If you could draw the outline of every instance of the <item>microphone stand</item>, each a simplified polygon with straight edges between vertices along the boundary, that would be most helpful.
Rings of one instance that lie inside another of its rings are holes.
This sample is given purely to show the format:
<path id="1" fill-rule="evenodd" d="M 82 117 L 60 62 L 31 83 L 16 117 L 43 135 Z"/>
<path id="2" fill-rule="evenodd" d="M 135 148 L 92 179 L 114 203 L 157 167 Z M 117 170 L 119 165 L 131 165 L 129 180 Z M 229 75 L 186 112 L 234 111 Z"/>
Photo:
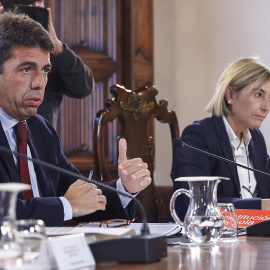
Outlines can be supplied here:
<path id="1" fill-rule="evenodd" d="M 175 139 L 174 138 L 173 143 L 175 146 L 179 146 L 181 147 L 186 146 L 196 151 L 202 152 L 203 153 L 207 155 L 223 161 L 226 162 L 234 164 L 238 166 L 246 169 L 249 170 L 259 173 L 269 176 L 270 176 L 270 174 L 267 173 L 259 170 L 257 169 L 251 168 L 244 165 L 238 163 L 234 161 L 216 155 L 203 150 L 192 146 L 187 144 L 180 139 Z"/>

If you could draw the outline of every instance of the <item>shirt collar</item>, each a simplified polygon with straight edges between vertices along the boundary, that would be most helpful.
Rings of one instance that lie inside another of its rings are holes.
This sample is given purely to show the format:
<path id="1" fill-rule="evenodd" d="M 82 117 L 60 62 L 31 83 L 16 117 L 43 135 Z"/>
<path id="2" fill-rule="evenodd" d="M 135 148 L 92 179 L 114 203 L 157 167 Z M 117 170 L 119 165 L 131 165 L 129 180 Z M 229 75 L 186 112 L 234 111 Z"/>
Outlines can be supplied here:
<path id="1" fill-rule="evenodd" d="M 236 135 L 235 134 L 230 125 L 225 116 L 222 116 L 223 121 L 229 138 L 230 143 L 233 149 L 233 152 L 239 146 L 240 142 L 240 141 Z M 246 147 L 248 146 L 252 137 L 250 132 L 248 128 L 247 130 L 243 132 L 243 141 L 241 142 L 244 142 Z"/>
<path id="2" fill-rule="evenodd" d="M 13 126 L 17 124 L 19 121 L 15 119 L 10 116 L 0 107 L 0 118 L 3 129 L 5 132 L 10 129 L 14 127 Z"/>

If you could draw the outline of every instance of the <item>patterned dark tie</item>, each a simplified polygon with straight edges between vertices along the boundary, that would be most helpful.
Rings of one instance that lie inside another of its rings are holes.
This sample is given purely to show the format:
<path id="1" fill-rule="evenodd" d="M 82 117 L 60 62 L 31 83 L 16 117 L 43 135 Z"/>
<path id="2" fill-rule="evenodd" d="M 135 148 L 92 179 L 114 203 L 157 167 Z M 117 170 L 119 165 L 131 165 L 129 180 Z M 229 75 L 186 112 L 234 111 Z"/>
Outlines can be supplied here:
<path id="1" fill-rule="evenodd" d="M 18 152 L 23 155 L 27 155 L 27 126 L 26 122 L 19 122 L 14 126 L 14 130 L 16 135 Z M 26 159 L 19 157 L 18 160 L 19 169 L 20 173 L 21 183 L 30 184 L 31 186 L 30 176 L 29 174 L 28 163 L 27 159 Z M 23 196 L 25 200 L 29 199 L 29 198 L 33 197 L 33 194 L 32 189 L 30 190 L 23 191 Z"/>

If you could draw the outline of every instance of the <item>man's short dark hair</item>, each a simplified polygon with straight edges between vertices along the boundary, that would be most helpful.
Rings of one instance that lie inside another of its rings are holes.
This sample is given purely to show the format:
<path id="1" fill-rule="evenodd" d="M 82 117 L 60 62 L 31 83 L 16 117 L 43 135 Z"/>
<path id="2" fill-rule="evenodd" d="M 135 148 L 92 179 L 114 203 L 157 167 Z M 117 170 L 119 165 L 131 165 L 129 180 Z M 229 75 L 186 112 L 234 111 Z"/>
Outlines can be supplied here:
<path id="1" fill-rule="evenodd" d="M 44 50 L 49 52 L 53 51 L 55 47 L 53 42 L 50 37 L 48 32 L 37 22 L 32 19 L 26 15 L 20 14 L 15 14 L 11 12 L 6 12 L 0 15 L 0 74 L 4 73 L 3 72 L 3 66 L 5 61 L 9 59 L 12 55 L 12 51 L 15 46 L 25 46 L 31 48 L 40 48 Z"/>

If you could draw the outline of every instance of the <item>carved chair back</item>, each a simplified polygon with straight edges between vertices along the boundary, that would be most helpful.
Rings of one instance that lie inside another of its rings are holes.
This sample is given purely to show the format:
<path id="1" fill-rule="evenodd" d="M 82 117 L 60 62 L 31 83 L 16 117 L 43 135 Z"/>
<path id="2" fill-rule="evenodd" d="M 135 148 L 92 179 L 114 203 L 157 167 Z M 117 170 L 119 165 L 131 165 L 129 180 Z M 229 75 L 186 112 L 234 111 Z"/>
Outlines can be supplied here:
<path id="1" fill-rule="evenodd" d="M 137 197 L 144 206 L 147 216 L 148 222 L 159 222 L 158 206 L 162 203 L 162 199 L 154 182 L 153 175 L 154 167 L 155 147 L 153 137 L 148 135 L 149 124 L 154 117 L 161 122 L 169 124 L 171 135 L 171 141 L 175 138 L 179 138 L 179 130 L 177 118 L 175 112 L 167 109 L 168 103 L 165 99 L 158 103 L 155 98 L 159 91 L 154 87 L 148 87 L 144 86 L 134 90 L 128 90 L 122 86 L 118 85 L 114 85 L 110 87 L 110 91 L 113 97 L 109 100 L 105 100 L 105 109 L 98 112 L 96 116 L 93 140 L 95 168 L 95 179 L 106 182 L 114 178 L 108 170 L 105 154 L 105 146 L 106 127 L 108 123 L 118 119 L 120 124 L 119 136 L 125 138 L 127 142 L 127 158 L 133 158 L 140 157 L 143 161 L 147 163 L 153 180 L 151 184 L 144 190 L 139 193 Z M 140 213 L 136 211 L 136 216 L 140 221 Z"/>

